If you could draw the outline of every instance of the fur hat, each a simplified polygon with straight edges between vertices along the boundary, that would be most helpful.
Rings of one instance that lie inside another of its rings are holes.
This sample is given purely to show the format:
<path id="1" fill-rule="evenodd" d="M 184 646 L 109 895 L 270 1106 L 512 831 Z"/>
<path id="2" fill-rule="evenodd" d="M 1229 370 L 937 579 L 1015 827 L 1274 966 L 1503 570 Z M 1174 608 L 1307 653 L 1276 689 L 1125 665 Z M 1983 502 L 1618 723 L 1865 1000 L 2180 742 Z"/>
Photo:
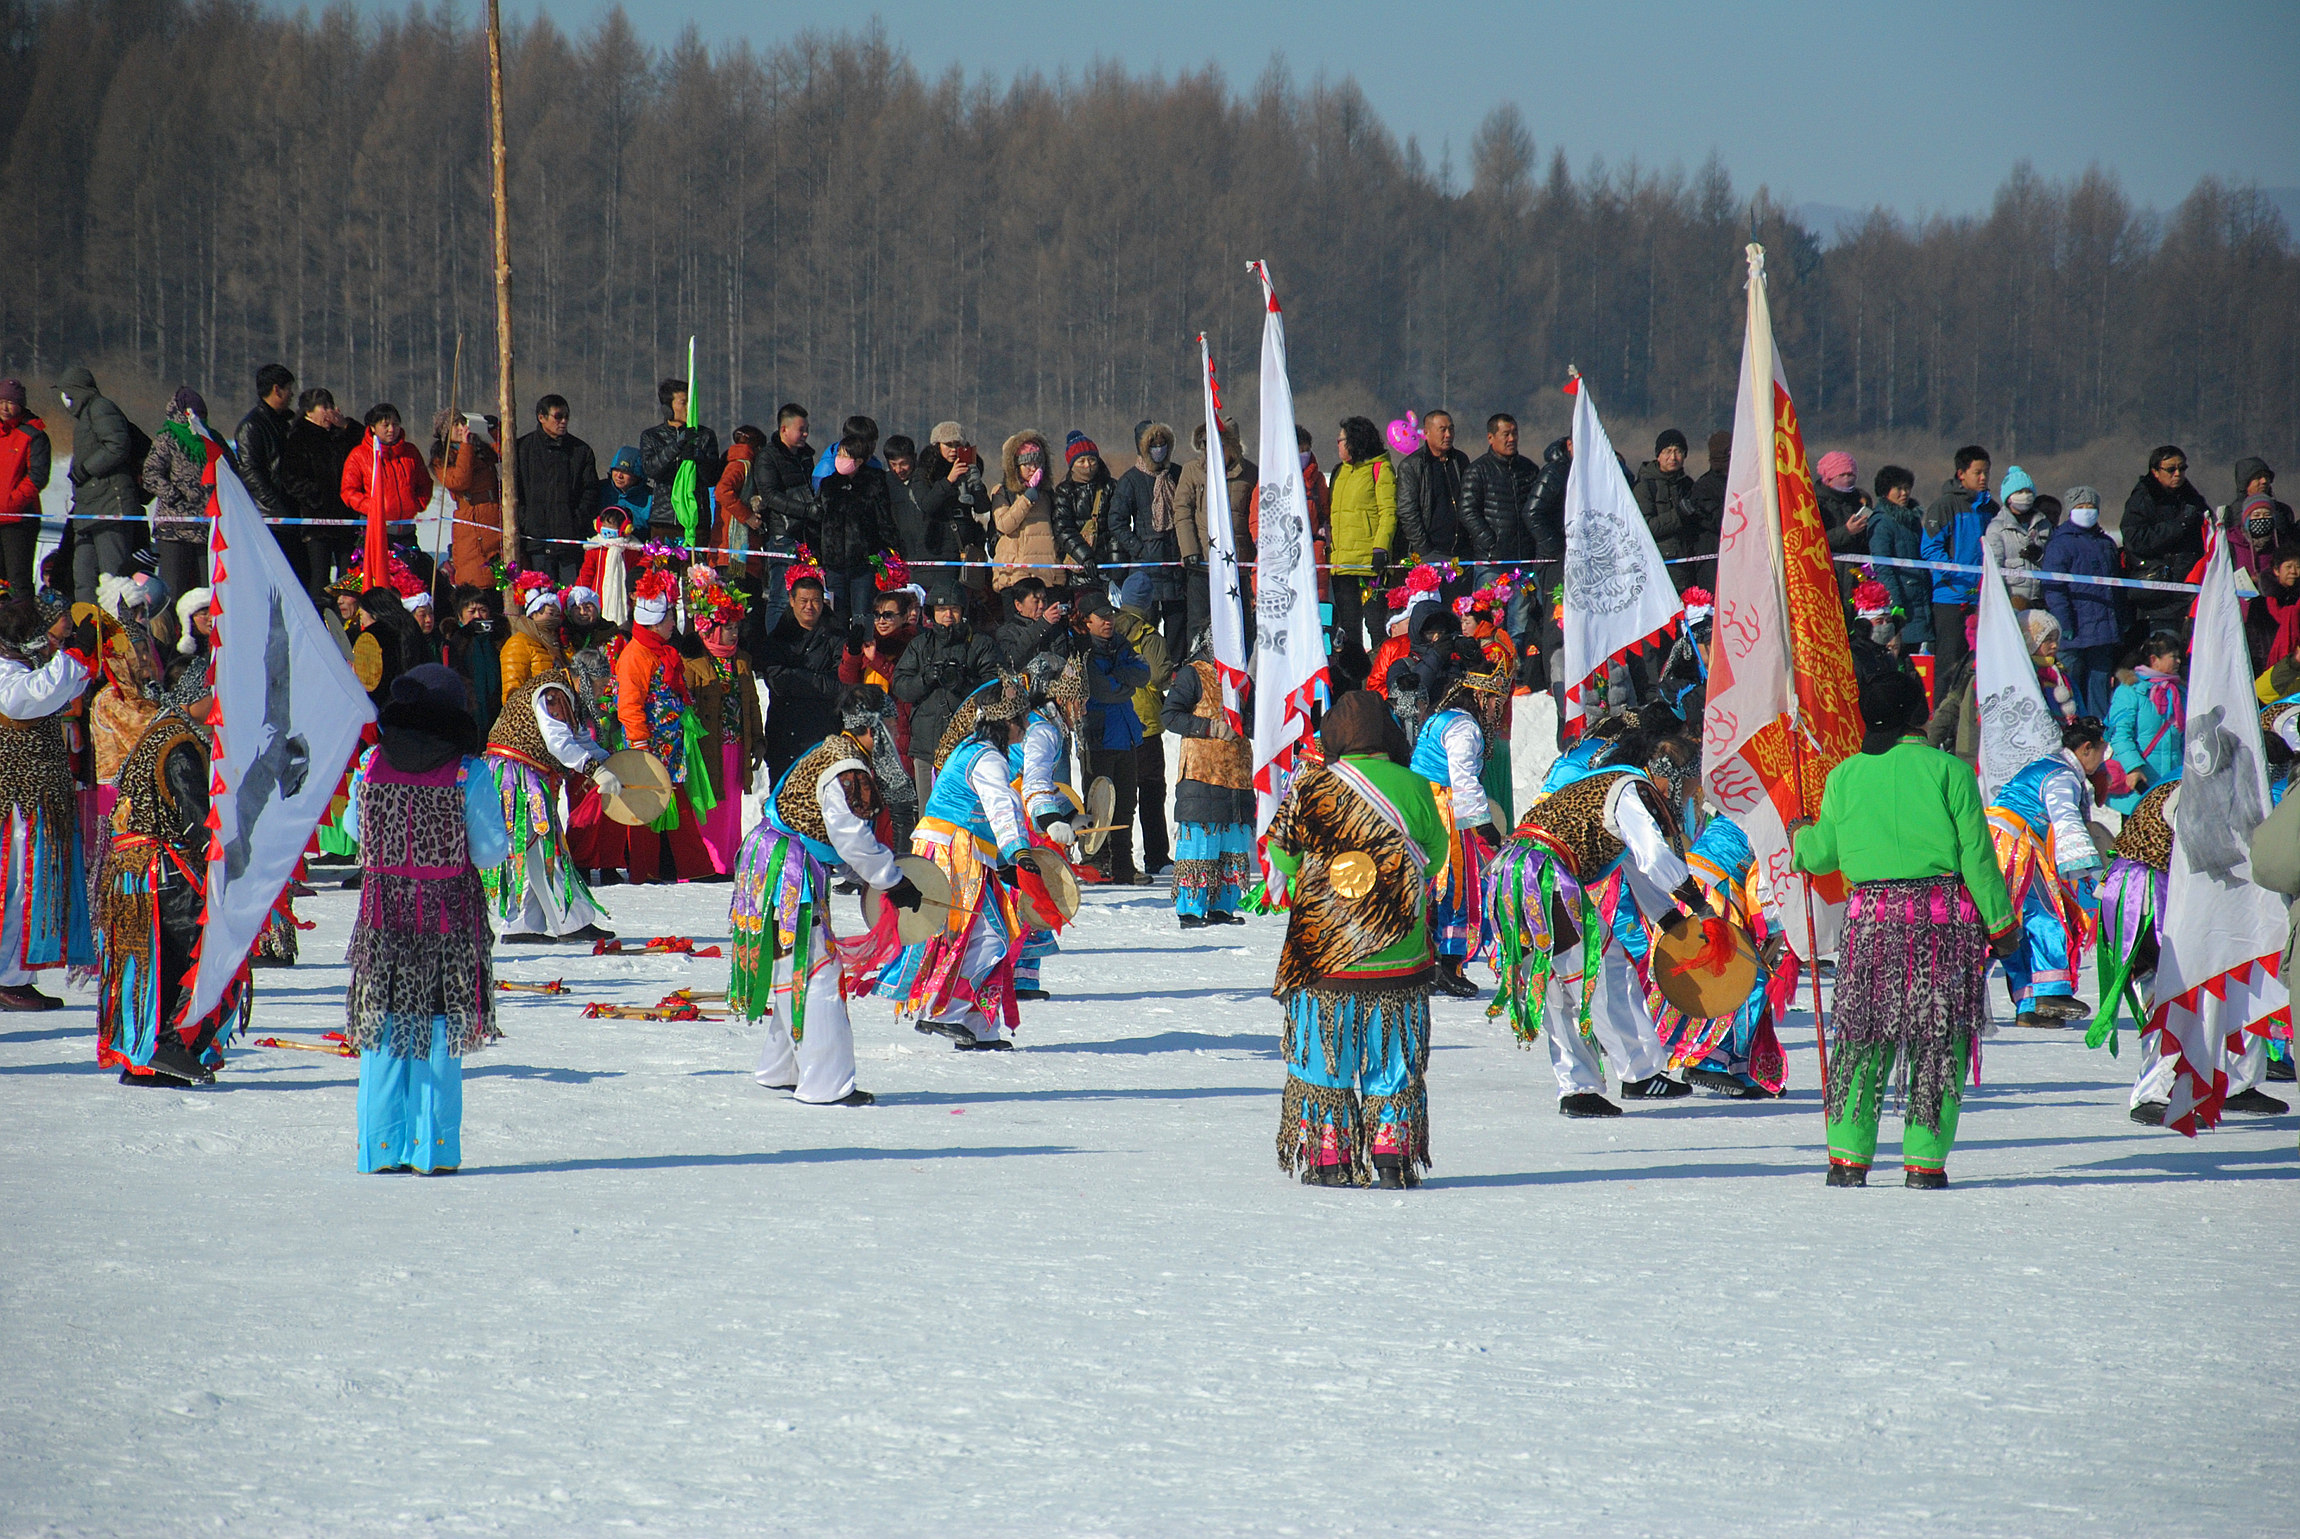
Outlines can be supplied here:
<path id="1" fill-rule="evenodd" d="M 190 589 L 177 603 L 175 607 L 180 633 L 176 648 L 179 653 L 189 655 L 197 650 L 192 627 L 192 616 L 209 608 L 212 600 L 212 591 L 205 587 Z"/>

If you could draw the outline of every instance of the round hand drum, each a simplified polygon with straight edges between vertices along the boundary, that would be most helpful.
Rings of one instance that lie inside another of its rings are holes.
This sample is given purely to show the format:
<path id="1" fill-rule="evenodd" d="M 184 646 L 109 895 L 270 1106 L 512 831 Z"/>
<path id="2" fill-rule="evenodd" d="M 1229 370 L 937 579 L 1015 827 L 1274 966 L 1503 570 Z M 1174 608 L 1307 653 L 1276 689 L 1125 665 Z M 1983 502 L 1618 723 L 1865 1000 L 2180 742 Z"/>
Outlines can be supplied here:
<path id="1" fill-rule="evenodd" d="M 950 887 L 946 875 L 930 858 L 916 855 L 896 856 L 897 865 L 920 891 L 923 899 L 917 909 L 897 909 L 897 932 L 904 945 L 922 944 L 946 928 L 951 907 Z M 866 927 L 876 928 L 885 895 L 877 889 L 866 889 L 862 898 L 862 910 Z"/>
<path id="2" fill-rule="evenodd" d="M 645 750 L 626 749 L 610 756 L 604 767 L 621 781 L 623 789 L 615 796 L 603 798 L 603 809 L 608 817 L 624 825 L 637 827 L 649 825 L 672 804 L 674 789 L 668 770 L 660 759 Z"/>
<path id="3" fill-rule="evenodd" d="M 1671 1005 L 1693 1019 L 1713 1019 L 1733 1014 L 1747 999 L 1756 982 L 1759 968 L 1757 947 L 1746 931 L 1728 920 L 1716 919 L 1705 923 L 1678 914 L 1655 938 L 1650 976 Z M 1713 946 L 1710 926 L 1722 928 Z"/>

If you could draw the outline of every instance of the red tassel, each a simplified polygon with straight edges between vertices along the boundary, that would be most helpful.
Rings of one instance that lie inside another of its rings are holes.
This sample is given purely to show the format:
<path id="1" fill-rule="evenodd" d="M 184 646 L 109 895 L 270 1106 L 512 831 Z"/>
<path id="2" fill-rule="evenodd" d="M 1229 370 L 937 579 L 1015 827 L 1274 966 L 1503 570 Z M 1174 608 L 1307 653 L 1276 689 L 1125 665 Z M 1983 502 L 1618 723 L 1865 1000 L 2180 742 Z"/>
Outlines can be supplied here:
<path id="1" fill-rule="evenodd" d="M 1712 976 L 1722 975 L 1738 953 L 1733 927 L 1725 920 L 1712 916 L 1699 922 L 1704 945 L 1688 961 L 1689 967 Z"/>

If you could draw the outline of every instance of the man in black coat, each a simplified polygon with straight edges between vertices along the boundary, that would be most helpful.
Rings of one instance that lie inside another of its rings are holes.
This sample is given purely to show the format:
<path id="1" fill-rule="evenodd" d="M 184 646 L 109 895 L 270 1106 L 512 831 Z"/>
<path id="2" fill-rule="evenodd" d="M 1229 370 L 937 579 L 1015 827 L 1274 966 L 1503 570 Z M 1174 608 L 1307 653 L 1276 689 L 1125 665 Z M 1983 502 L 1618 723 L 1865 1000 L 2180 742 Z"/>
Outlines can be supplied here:
<path id="1" fill-rule="evenodd" d="M 769 708 L 765 724 L 766 754 L 772 775 L 777 781 L 789 766 L 840 727 L 839 699 L 842 687 L 838 675 L 847 640 L 846 631 L 830 617 L 823 582 L 812 574 L 798 577 L 790 586 L 785 610 L 754 652 L 754 667 L 769 689 Z"/>
<path id="2" fill-rule="evenodd" d="M 783 576 L 790 556 L 802 540 L 813 548 L 819 538 L 819 504 L 811 483 L 816 452 L 807 439 L 808 415 L 803 406 L 787 402 L 778 409 L 776 429 L 764 447 L 754 452 L 751 471 L 746 479 L 745 502 L 760 521 L 754 527 L 751 548 L 765 551 L 764 580 L 765 622 L 770 626 L 778 623 L 786 600 Z"/>
<path id="3" fill-rule="evenodd" d="M 67 475 L 72 486 L 72 582 L 78 602 L 96 603 L 99 577 L 125 575 L 133 552 L 145 542 L 140 476 L 148 440 L 139 445 L 139 434 L 115 403 L 102 394 L 90 370 L 79 366 L 65 371 L 57 388 L 73 420 L 73 453 Z"/>
<path id="4" fill-rule="evenodd" d="M 279 463 L 278 481 L 292 501 L 297 516 L 318 520 L 349 520 L 357 517 L 341 499 L 343 465 L 363 436 L 361 425 L 342 416 L 330 391 L 315 386 L 302 392 L 296 403 L 297 413 Z M 351 554 L 361 546 L 361 532 L 345 523 L 307 525 L 303 530 L 304 561 L 301 570 L 308 591 L 316 597 L 324 592 L 338 569 L 347 568 Z"/>
<path id="5" fill-rule="evenodd" d="M 1518 424 L 1509 414 L 1495 414 L 1487 424 L 1487 452 L 1469 464 L 1463 476 L 1460 513 L 1471 556 L 1480 563 L 1475 578 L 1481 586 L 1506 573 L 1522 579 L 1527 568 L 1483 563 L 1515 563 L 1540 552 L 1527 550 L 1539 471 L 1530 459 L 1518 453 Z M 1524 584 L 1511 602 L 1504 626 L 1515 637 L 1527 636 L 1538 608 L 1531 602 L 1531 584 Z M 1535 569 L 1543 582 L 1554 585 L 1554 569 Z"/>
<path id="6" fill-rule="evenodd" d="M 689 381 L 669 377 L 660 382 L 657 394 L 667 419 L 641 432 L 639 446 L 643 468 L 654 491 L 649 511 L 648 533 L 652 539 L 683 545 L 687 541 L 675 504 L 675 488 L 680 466 L 691 463 L 695 467 L 694 488 L 697 543 L 706 543 L 715 515 L 711 500 L 724 462 L 715 430 L 689 422 Z"/>
<path id="7" fill-rule="evenodd" d="M 569 431 L 570 409 L 565 397 L 554 393 L 543 396 L 536 405 L 537 429 L 517 438 L 514 449 L 520 525 L 526 563 L 530 568 L 550 572 L 561 585 L 571 583 L 581 568 L 582 542 L 592 535 L 600 502 L 600 480 L 592 447 Z"/>
<path id="8" fill-rule="evenodd" d="M 1406 549 L 1426 562 L 1449 561 L 1462 552 L 1459 510 L 1470 460 L 1464 452 L 1453 447 L 1454 427 L 1449 411 L 1433 410 L 1422 420 L 1423 443 L 1398 463 L 1396 509 L 1398 531 Z"/>
<path id="9" fill-rule="evenodd" d="M 1050 601 L 1049 591 L 1042 578 L 1024 577 L 1008 587 L 1003 596 L 1008 607 L 1008 616 L 995 633 L 994 641 L 1007 668 L 1020 673 L 1030 660 L 1067 632 L 1068 604 Z"/>
<path id="10" fill-rule="evenodd" d="M 913 706 L 911 725 L 911 758 L 929 764 L 952 715 L 970 692 L 997 676 L 1001 668 L 994 640 L 971 629 L 954 574 L 939 570 L 931 580 L 931 625 L 909 644 L 897 664 L 892 682 L 894 697 Z"/>
<path id="11" fill-rule="evenodd" d="M 2123 544 L 2135 577 L 2153 581 L 2184 582 L 2204 553 L 2204 525 L 2212 510 L 2204 497 L 2187 478 L 2188 458 L 2178 445 L 2162 445 L 2150 453 L 2148 466 L 2125 503 L 2122 526 Z M 2190 630 L 2187 594 L 2134 589 L 2135 634 L 2161 629 L 2184 635 Z"/>
<path id="12" fill-rule="evenodd" d="M 255 378 L 259 401 L 242 419 L 235 436 L 235 459 L 240 478 L 262 514 L 268 519 L 299 516 L 299 509 L 280 481 L 281 464 L 295 420 L 290 408 L 294 398 L 295 376 L 281 364 L 273 363 L 260 367 Z"/>
<path id="13" fill-rule="evenodd" d="M 833 604 L 844 620 L 866 617 L 875 591 L 872 557 L 899 546 L 887 473 L 874 459 L 878 447 L 876 423 L 867 418 L 850 418 L 837 445 L 832 471 L 815 490 L 820 510 L 820 544 L 813 551 L 823 566 Z"/>

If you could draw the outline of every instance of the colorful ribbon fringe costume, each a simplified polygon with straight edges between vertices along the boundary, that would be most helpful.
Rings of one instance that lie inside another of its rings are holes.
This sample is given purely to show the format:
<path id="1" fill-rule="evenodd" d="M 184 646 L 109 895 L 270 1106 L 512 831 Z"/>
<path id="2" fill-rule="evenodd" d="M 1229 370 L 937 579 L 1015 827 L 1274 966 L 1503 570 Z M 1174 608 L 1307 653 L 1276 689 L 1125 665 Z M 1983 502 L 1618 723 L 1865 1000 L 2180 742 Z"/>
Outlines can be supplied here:
<path id="1" fill-rule="evenodd" d="M 853 939 L 839 939 L 831 924 L 831 879 L 842 867 L 881 892 L 903 879 L 894 858 L 872 829 L 879 803 L 869 743 L 843 731 L 824 740 L 787 769 L 739 853 L 731 911 L 733 953 L 728 994 L 729 1009 L 746 1022 L 773 1016 L 754 1077 L 764 1087 L 795 1090 L 799 1101 L 819 1104 L 840 1101 L 855 1090 L 854 1041 L 846 1001 L 873 988 L 884 965 L 901 951 L 893 904 L 882 904 L 878 926 Z"/>
<path id="2" fill-rule="evenodd" d="M 1793 993 L 1799 972 L 1794 956 L 1786 956 L 1770 969 L 1761 963 L 1749 996 L 1733 1014 L 1704 1020 L 1690 1017 L 1667 1003 L 1656 986 L 1647 997 L 1672 1065 L 1700 1082 L 1779 1094 L 1786 1085 L 1786 1058 L 1774 1027 L 1775 1017 Z M 1719 816 L 1706 823 L 1687 852 L 1687 868 L 1715 912 L 1746 930 L 1762 949 L 1771 926 L 1755 880 L 1755 855 L 1742 829 L 1728 817 Z"/>
<path id="3" fill-rule="evenodd" d="M 608 916 L 591 892 L 570 849 L 558 804 L 573 775 L 604 761 L 606 753 L 591 734 L 588 708 L 573 673 L 561 668 L 532 677 L 507 694 L 492 730 L 484 761 L 496 784 L 510 841 L 509 857 L 481 874 L 498 922 L 514 933 L 562 938 L 596 929 Z"/>
<path id="4" fill-rule="evenodd" d="M 2100 862 L 2086 825 L 2091 809 L 2091 792 L 2084 773 L 2063 751 L 2034 761 L 2001 787 L 1986 811 L 1996 858 L 2023 927 L 2023 945 L 2004 962 L 2007 983 L 2016 1008 L 2029 1012 L 2038 998 L 2073 997 L 2082 947 L 2089 942 Z"/>
<path id="5" fill-rule="evenodd" d="M 1274 813 L 1267 846 L 1275 880 L 1282 882 L 1290 914 L 1273 993 L 1284 1011 L 1284 1053 L 1288 1068 L 1277 1135 L 1279 1168 L 1314 1184 L 1368 1186 L 1376 1169 L 1412 1185 L 1431 1162 L 1426 1086 L 1432 954 L 1426 917 L 1426 872 L 1443 854 L 1446 830 L 1424 778 L 1378 754 L 1351 754 L 1298 773 Z"/>

